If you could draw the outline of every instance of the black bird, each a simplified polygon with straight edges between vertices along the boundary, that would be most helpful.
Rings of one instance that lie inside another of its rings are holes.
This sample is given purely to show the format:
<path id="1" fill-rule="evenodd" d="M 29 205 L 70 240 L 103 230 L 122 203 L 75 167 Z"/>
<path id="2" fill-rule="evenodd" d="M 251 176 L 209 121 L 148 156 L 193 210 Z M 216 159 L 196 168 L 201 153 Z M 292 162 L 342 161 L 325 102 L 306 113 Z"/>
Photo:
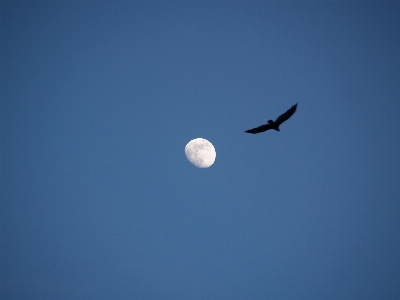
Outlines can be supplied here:
<path id="1" fill-rule="evenodd" d="M 252 134 L 255 134 L 266 131 L 272 129 L 277 130 L 275 131 L 280 131 L 279 126 L 284 122 L 290 118 L 295 112 L 297 107 L 297 102 L 296 104 L 291 107 L 291 108 L 281 115 L 275 120 L 275 123 L 273 120 L 269 120 L 268 123 L 252 129 L 248 130 L 244 131 Z"/>

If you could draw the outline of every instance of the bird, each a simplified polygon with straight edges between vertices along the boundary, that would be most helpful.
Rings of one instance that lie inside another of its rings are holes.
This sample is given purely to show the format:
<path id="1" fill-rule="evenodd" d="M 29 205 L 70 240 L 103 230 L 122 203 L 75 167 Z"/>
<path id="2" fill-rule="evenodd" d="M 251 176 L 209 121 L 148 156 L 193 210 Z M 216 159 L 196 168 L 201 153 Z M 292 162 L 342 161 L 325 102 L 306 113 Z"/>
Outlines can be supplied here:
<path id="1" fill-rule="evenodd" d="M 268 123 L 252 129 L 246 130 L 245 132 L 253 134 L 264 132 L 268 130 L 273 129 L 277 131 L 280 131 L 279 126 L 284 122 L 288 120 L 295 112 L 297 108 L 298 103 L 294 104 L 291 108 L 281 115 L 274 121 L 272 120 L 268 120 Z"/>

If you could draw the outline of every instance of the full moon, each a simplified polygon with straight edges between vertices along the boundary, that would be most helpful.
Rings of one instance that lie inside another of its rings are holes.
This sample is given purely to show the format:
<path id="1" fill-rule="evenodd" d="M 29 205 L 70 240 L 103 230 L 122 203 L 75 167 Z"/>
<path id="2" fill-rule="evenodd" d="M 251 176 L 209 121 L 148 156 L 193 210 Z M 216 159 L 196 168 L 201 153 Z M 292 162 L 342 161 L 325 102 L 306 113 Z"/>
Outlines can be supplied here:
<path id="1" fill-rule="evenodd" d="M 208 140 L 201 138 L 197 138 L 192 140 L 186 145 L 185 150 L 185 154 L 188 160 L 194 165 L 199 168 L 207 168 L 211 166 L 214 162 L 216 157 L 216 152 L 214 147 Z"/>

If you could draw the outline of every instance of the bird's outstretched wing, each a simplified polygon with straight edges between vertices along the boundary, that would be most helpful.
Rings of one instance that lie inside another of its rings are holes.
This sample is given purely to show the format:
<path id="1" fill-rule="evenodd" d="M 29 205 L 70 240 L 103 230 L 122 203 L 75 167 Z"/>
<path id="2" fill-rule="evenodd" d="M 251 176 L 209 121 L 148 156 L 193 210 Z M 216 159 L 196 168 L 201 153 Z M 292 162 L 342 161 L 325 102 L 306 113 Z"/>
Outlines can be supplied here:
<path id="1" fill-rule="evenodd" d="M 262 125 L 258 127 L 248 130 L 244 131 L 248 133 L 254 134 L 266 131 L 272 128 L 270 124 L 265 124 L 263 125 Z"/>
<path id="2" fill-rule="evenodd" d="M 296 104 L 291 107 L 291 108 L 281 115 L 275 120 L 275 122 L 278 126 L 280 125 L 291 117 L 295 112 L 297 107 L 297 102 Z"/>

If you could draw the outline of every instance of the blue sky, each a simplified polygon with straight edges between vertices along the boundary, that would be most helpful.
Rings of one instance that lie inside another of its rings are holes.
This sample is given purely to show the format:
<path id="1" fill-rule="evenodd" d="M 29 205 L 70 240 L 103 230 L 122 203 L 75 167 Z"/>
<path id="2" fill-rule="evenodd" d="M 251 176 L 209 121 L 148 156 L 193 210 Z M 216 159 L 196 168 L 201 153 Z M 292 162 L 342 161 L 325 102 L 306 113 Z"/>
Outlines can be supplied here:
<path id="1" fill-rule="evenodd" d="M 400 6 L 398 2 L 277 2 L 39 2 L 2 1 L 1 6 L 1 107 L 1 267 L 0 295 L 2 299 L 398 299 L 400 295 Z M 218 152 L 214 166 L 199 170 L 187 161 L 183 149 L 189 141 L 200 137 L 211 141 Z M 297 112 L 277 131 L 252 136 L 243 132 L 276 117 L 298 102 Z"/>

